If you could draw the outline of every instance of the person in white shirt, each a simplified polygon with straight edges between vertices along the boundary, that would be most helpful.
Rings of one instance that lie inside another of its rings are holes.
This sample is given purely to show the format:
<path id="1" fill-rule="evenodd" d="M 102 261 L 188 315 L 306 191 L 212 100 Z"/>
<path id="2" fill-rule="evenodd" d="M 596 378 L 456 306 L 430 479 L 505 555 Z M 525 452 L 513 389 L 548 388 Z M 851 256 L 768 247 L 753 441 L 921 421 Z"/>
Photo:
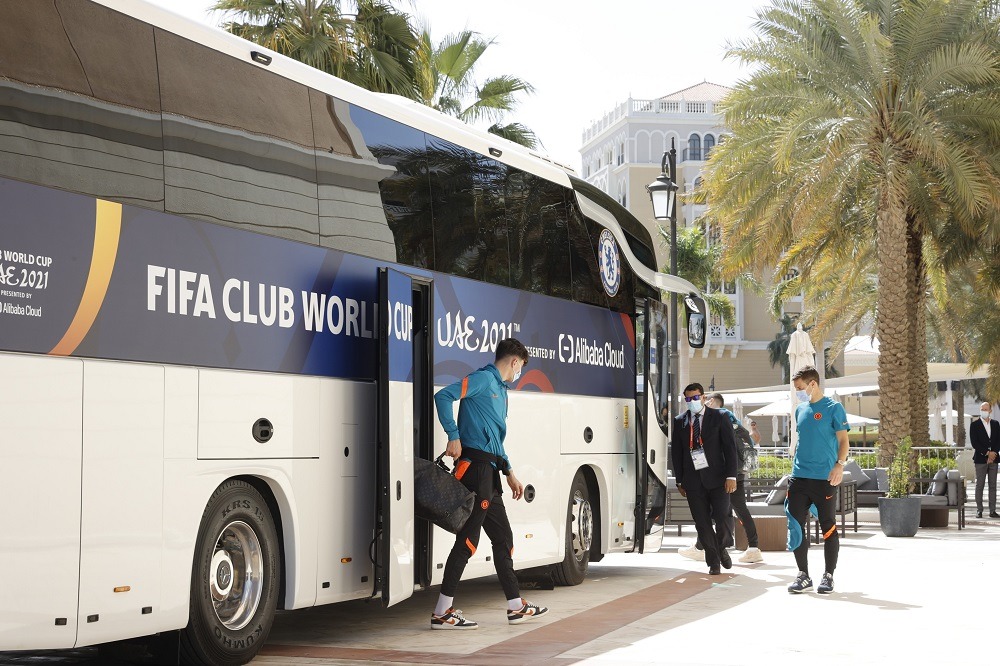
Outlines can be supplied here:
<path id="1" fill-rule="evenodd" d="M 992 407 L 991 402 L 983 402 L 980 408 L 980 418 L 974 421 L 970 427 L 970 438 L 974 453 L 973 460 L 976 471 L 976 486 L 975 495 L 977 510 L 976 518 L 982 518 L 983 510 L 983 490 L 988 479 L 989 492 L 988 501 L 990 518 L 1000 518 L 997 512 L 996 499 L 997 463 L 1000 452 L 1000 423 L 995 423 L 991 417 Z"/>

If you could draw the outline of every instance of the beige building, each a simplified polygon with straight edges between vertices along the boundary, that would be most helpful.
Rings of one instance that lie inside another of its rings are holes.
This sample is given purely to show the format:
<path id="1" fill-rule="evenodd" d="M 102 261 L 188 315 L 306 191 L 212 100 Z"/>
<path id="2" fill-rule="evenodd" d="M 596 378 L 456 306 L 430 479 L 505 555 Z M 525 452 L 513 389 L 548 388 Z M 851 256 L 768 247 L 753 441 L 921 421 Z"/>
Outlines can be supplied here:
<path id="1" fill-rule="evenodd" d="M 704 82 L 656 99 L 628 99 L 619 104 L 585 130 L 582 137 L 582 176 L 623 204 L 647 227 L 654 239 L 662 239 L 659 224 L 652 216 L 651 204 L 645 186 L 660 174 L 662 156 L 674 140 L 677 151 L 678 183 L 681 192 L 690 192 L 695 188 L 713 148 L 726 138 L 727 131 L 716 108 L 730 90 L 725 86 Z M 703 350 L 681 349 L 680 382 L 698 381 L 708 388 L 711 383 L 720 391 L 778 384 L 782 381 L 781 368 L 769 365 L 767 346 L 781 329 L 769 313 L 765 299 L 745 291 L 739 284 L 697 285 L 709 292 L 722 292 L 735 304 L 736 324 L 728 327 L 716 316 L 711 317 L 707 342 Z M 678 229 L 692 225 L 705 210 L 705 205 L 685 203 L 678 208 Z M 669 244 L 662 241 L 657 248 L 657 263 L 666 270 L 669 266 Z M 790 299 L 785 305 L 785 312 L 802 312 L 800 297 Z M 760 424 L 766 441 L 770 441 L 770 419 Z M 709 231 L 705 243 L 713 242 Z"/>

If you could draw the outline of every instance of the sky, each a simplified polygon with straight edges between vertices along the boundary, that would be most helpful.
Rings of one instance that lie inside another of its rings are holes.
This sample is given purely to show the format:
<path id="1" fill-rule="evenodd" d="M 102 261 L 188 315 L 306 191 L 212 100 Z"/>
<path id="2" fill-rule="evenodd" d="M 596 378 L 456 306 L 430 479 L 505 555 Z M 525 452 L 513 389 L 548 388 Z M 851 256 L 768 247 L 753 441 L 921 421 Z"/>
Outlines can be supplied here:
<path id="1" fill-rule="evenodd" d="M 629 97 L 648 100 L 706 81 L 730 86 L 748 73 L 741 64 L 725 57 L 726 43 L 750 38 L 757 9 L 770 3 L 766 0 L 580 0 L 409 0 L 403 0 L 395 5 L 429 26 L 433 41 L 467 28 L 495 41 L 481 59 L 475 73 L 478 81 L 501 74 L 520 77 L 535 86 L 535 94 L 522 98 L 521 106 L 504 120 L 522 123 L 534 131 L 551 157 L 579 170 L 583 130 Z M 208 11 L 212 0 L 150 0 L 179 14 L 216 26 L 223 20 L 221 14 Z"/>

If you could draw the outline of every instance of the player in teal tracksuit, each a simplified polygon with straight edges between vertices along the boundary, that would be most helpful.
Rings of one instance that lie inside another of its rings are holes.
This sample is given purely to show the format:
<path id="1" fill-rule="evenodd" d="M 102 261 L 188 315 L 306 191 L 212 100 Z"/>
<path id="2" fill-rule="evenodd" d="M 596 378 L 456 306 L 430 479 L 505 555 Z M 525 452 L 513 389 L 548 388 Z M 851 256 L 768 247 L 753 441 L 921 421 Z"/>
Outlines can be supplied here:
<path id="1" fill-rule="evenodd" d="M 809 575 L 807 556 L 809 545 L 806 528 L 810 506 L 814 506 L 823 532 L 825 572 L 817 589 L 819 594 L 829 594 L 834 590 L 833 576 L 839 556 L 839 536 L 837 531 L 835 511 L 837 487 L 841 483 L 849 449 L 847 417 L 842 405 L 825 396 L 819 384 L 819 375 L 815 368 L 806 366 L 792 376 L 792 381 L 802 401 L 796 408 L 796 423 L 799 439 L 795 452 L 791 477 L 789 481 L 786 502 L 786 512 L 789 516 L 790 545 L 794 545 L 794 554 L 799 570 L 797 578 L 787 587 L 790 593 L 797 594 L 812 589 L 812 580 Z M 802 538 L 792 538 L 792 529 L 797 526 Z"/>
<path id="2" fill-rule="evenodd" d="M 458 534 L 445 566 L 439 599 L 431 620 L 431 629 L 476 629 L 479 625 L 453 608 L 454 594 L 469 559 L 478 547 L 481 532 L 484 528 L 492 544 L 494 566 L 508 602 L 508 623 L 517 624 L 547 612 L 547 608 L 536 606 L 522 599 L 513 566 L 513 534 L 501 496 L 500 471 L 505 474 L 514 499 L 519 500 L 523 494 L 523 486 L 512 473 L 504 447 L 508 402 L 506 381 L 516 381 L 528 360 L 528 353 L 523 344 L 512 338 L 499 341 L 495 362 L 472 373 L 462 380 L 440 390 L 435 396 L 438 417 L 448 437 L 447 454 L 456 460 L 455 475 L 476 497 L 472 514 Z M 457 424 L 452 414 L 455 400 L 460 401 Z"/>

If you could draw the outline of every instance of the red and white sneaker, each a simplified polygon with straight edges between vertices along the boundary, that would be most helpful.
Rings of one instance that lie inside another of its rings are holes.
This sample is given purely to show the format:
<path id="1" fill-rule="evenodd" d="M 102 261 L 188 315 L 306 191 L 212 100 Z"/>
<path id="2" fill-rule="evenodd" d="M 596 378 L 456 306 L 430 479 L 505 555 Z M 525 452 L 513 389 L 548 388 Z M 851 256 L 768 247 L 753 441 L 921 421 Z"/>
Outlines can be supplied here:
<path id="1" fill-rule="evenodd" d="M 452 608 L 442 615 L 432 614 L 431 624 L 431 628 L 437 630 L 448 630 L 452 629 L 465 630 L 473 630 L 478 628 L 478 623 L 464 617 L 462 611 Z"/>
<path id="2" fill-rule="evenodd" d="M 528 602 L 522 598 L 523 607 L 518 611 L 508 610 L 507 615 L 508 622 L 512 625 L 521 623 L 532 619 L 548 612 L 548 608 L 535 605 Z"/>

